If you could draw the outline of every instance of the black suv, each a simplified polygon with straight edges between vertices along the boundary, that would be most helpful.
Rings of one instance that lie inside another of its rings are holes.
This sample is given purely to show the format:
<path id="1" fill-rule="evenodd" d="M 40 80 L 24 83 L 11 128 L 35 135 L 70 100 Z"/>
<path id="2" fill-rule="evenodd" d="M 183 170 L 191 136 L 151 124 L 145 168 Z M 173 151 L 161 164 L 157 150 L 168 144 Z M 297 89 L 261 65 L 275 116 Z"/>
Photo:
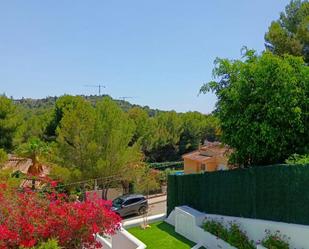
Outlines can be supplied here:
<path id="1" fill-rule="evenodd" d="M 112 205 L 112 210 L 118 214 L 122 217 L 133 214 L 137 214 L 141 215 L 146 213 L 148 208 L 148 202 L 146 198 L 142 195 L 138 195 L 134 194 L 136 195 L 125 195 L 117 198 L 113 200 Z"/>

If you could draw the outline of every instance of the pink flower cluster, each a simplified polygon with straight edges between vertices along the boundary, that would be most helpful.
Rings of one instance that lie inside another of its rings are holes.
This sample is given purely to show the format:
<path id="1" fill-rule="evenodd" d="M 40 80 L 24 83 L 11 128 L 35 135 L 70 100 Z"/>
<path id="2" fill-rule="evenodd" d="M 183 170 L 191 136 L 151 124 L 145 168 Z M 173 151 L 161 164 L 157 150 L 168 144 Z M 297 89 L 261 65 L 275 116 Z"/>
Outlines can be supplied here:
<path id="1" fill-rule="evenodd" d="M 0 249 L 13 249 L 21 247 L 30 248 L 51 238 L 58 240 L 59 244 L 62 248 L 94 248 L 98 246 L 93 236 L 94 233 L 113 234 L 120 228 L 120 217 L 110 210 L 111 203 L 97 198 L 80 202 L 69 202 L 66 195 L 53 192 L 50 194 L 34 192 L 27 189 L 21 191 L 0 183 Z"/>

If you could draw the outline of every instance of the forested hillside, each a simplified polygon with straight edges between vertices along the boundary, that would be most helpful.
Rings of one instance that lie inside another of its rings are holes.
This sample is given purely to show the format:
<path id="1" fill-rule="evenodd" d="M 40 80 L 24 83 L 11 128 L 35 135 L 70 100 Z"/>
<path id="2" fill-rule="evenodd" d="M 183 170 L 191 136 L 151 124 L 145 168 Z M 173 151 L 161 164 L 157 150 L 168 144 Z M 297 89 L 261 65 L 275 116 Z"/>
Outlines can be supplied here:
<path id="1" fill-rule="evenodd" d="M 219 139 L 220 133 L 217 119 L 212 115 L 205 115 L 197 112 L 177 113 L 174 111 L 162 111 L 134 105 L 122 100 L 114 100 L 107 96 L 72 96 L 67 95 L 60 97 L 49 97 L 42 99 L 27 99 L 11 100 L 2 95 L 1 101 L 7 103 L 2 105 L 1 109 L 6 109 L 7 113 L 5 119 L 9 121 L 10 127 L 0 127 L 0 129 L 8 131 L 2 140 L 0 146 L 4 148 L 7 152 L 14 152 L 20 145 L 29 141 L 29 139 L 36 138 L 48 143 L 54 142 L 58 143 L 63 131 L 63 127 L 67 124 L 68 117 L 76 119 L 69 128 L 72 133 L 83 120 L 78 120 L 82 117 L 82 113 L 76 113 L 76 116 L 71 117 L 75 112 L 80 111 L 84 108 L 89 108 L 88 115 L 93 111 L 97 113 L 103 102 L 106 106 L 100 110 L 102 115 L 110 115 L 111 120 L 121 117 L 120 123 L 128 122 L 130 132 L 125 131 L 131 135 L 126 144 L 129 147 L 136 146 L 141 150 L 144 160 L 148 162 L 158 162 L 178 160 L 181 159 L 181 155 L 197 148 L 206 139 L 213 141 Z M 90 116 L 88 124 L 90 129 L 97 133 L 97 127 L 90 127 L 90 123 L 96 118 Z M 108 127 L 103 128 L 108 131 Z"/>
<path id="2" fill-rule="evenodd" d="M 54 106 L 56 102 L 59 97 L 56 96 L 52 97 L 51 96 L 40 99 L 29 98 L 13 99 L 14 103 L 22 105 L 24 107 L 32 109 L 41 108 L 50 108 Z M 162 112 L 161 110 L 155 109 L 151 109 L 150 107 L 146 106 L 142 106 L 134 104 L 132 104 L 129 102 L 124 100 L 118 99 L 113 99 L 124 111 L 128 111 L 130 109 L 134 107 L 138 107 L 144 109 L 149 115 L 150 116 L 155 116 L 157 112 Z M 83 98 L 84 98 L 89 101 L 93 104 L 101 100 L 105 97 L 110 97 L 107 95 L 100 95 L 102 96 L 94 95 L 79 95 Z"/>

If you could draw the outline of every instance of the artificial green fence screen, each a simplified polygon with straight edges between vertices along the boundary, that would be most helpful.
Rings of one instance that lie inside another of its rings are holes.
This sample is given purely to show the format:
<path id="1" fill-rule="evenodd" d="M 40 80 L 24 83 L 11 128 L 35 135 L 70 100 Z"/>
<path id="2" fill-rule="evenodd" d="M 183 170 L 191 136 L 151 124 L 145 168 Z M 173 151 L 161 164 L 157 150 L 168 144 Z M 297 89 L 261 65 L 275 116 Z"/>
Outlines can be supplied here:
<path id="1" fill-rule="evenodd" d="M 168 214 L 177 206 L 187 205 L 200 211 L 212 214 L 218 214 L 231 216 L 262 219 L 309 225 L 309 166 L 295 165 L 275 165 L 277 166 L 257 167 L 246 169 L 240 169 L 228 171 L 220 171 L 201 174 L 179 175 L 169 175 L 168 182 L 168 195 L 167 200 Z"/>

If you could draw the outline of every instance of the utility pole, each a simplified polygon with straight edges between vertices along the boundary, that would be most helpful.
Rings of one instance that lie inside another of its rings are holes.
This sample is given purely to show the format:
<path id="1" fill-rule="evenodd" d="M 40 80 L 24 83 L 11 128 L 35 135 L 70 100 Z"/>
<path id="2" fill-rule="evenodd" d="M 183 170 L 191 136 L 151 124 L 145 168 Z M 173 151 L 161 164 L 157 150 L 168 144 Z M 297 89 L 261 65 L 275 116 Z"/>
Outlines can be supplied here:
<path id="1" fill-rule="evenodd" d="M 99 84 L 97 85 L 83 85 L 86 87 L 98 88 L 98 91 L 100 97 L 101 95 L 101 89 L 103 88 L 107 88 L 103 85 Z"/>

